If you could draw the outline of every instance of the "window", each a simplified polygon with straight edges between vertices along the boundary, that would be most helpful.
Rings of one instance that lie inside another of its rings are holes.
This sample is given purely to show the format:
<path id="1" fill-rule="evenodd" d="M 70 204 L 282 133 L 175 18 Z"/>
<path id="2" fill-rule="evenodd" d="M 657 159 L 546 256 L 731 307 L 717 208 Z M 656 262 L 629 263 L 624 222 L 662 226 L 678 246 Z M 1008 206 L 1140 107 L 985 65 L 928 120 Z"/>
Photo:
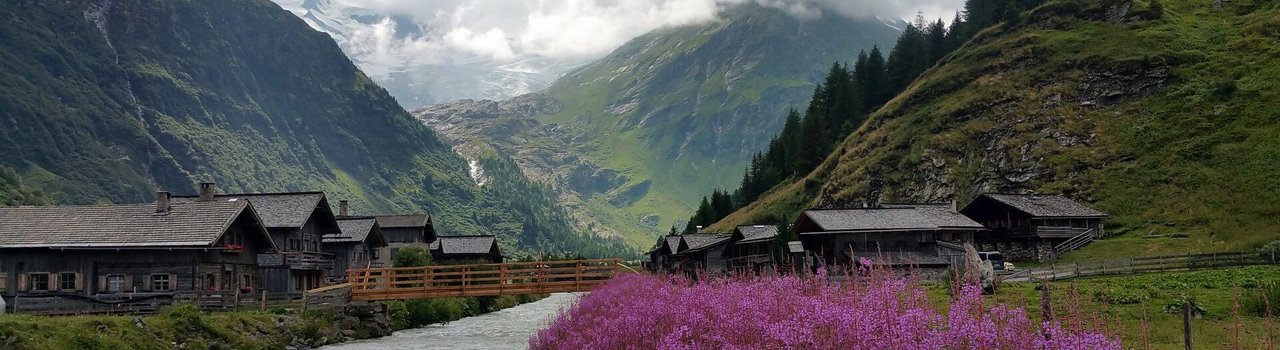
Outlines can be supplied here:
<path id="1" fill-rule="evenodd" d="M 78 290 L 77 286 L 78 282 L 77 274 L 73 272 L 64 272 L 59 274 L 59 290 Z"/>
<path id="2" fill-rule="evenodd" d="M 7 291 L 7 280 L 8 274 L 6 273 L 0 273 L 0 292 L 4 292 Z"/>
<path id="3" fill-rule="evenodd" d="M 167 291 L 172 290 L 171 275 L 167 274 L 152 274 L 151 277 L 151 289 L 154 291 Z"/>
<path id="4" fill-rule="evenodd" d="M 850 242 L 846 244 L 846 246 L 845 250 L 848 251 L 856 251 L 857 249 L 857 244 L 854 242 Z"/>
<path id="5" fill-rule="evenodd" d="M 400 248 L 391 248 L 390 251 L 390 256 L 393 260 L 398 255 L 399 249 Z"/>
<path id="6" fill-rule="evenodd" d="M 107 284 L 107 291 L 110 293 L 121 293 L 125 291 L 125 275 L 110 275 L 106 277 Z"/>
<path id="7" fill-rule="evenodd" d="M 899 240 L 895 242 L 895 249 L 898 250 L 903 250 L 907 249 L 908 245 L 906 241 L 900 240 Z"/>
<path id="8" fill-rule="evenodd" d="M 49 283 L 50 275 L 47 273 L 32 273 L 29 275 L 30 281 L 30 286 L 29 291 L 49 291 L 50 287 Z"/>
<path id="9" fill-rule="evenodd" d="M 380 249 L 373 249 L 371 252 L 371 259 L 373 260 L 377 260 L 379 259 L 379 255 Z"/>

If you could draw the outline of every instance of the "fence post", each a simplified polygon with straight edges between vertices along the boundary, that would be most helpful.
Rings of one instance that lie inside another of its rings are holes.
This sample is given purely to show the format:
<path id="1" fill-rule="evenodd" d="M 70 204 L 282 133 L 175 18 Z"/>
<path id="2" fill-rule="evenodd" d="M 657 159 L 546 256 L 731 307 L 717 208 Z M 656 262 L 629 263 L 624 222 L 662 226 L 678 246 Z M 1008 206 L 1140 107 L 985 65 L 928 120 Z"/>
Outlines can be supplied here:
<path id="1" fill-rule="evenodd" d="M 239 289 L 236 289 L 234 294 L 233 305 L 233 310 L 238 312 L 240 309 L 240 297 L 241 293 Z"/>
<path id="2" fill-rule="evenodd" d="M 580 289 L 581 280 L 582 276 L 582 261 L 580 260 L 576 262 L 575 283 L 574 289 L 576 290 Z"/>
<path id="3" fill-rule="evenodd" d="M 260 310 L 265 310 L 267 302 L 267 294 L 266 290 L 262 290 L 261 293 L 260 306 Z"/>
<path id="4" fill-rule="evenodd" d="M 308 291 L 305 289 L 303 289 L 302 296 L 302 305 L 301 312 L 304 313 L 307 311 L 308 301 Z"/>
<path id="5" fill-rule="evenodd" d="M 1183 317 L 1184 335 L 1185 350 L 1192 350 L 1192 334 L 1191 327 L 1192 305 L 1190 300 L 1186 300 L 1184 303 Z"/>

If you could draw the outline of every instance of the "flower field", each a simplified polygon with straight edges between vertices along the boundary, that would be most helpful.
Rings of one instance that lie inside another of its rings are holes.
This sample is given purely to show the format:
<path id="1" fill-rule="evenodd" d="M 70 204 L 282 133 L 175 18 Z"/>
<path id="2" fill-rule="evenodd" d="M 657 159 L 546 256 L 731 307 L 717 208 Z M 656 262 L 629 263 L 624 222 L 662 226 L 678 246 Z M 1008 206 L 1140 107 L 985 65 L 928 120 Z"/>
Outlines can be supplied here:
<path id="1" fill-rule="evenodd" d="M 1030 319 L 1025 309 L 985 302 L 977 286 L 959 287 L 945 308 L 930 302 L 923 288 L 910 281 L 893 277 L 874 278 L 870 283 L 849 283 L 860 287 L 844 287 L 817 279 L 783 277 L 714 279 L 695 282 L 682 278 L 632 274 L 620 276 L 580 299 L 575 306 L 564 312 L 530 340 L 530 349 L 990 349 L 1121 349 L 1119 341 L 1078 324 L 1067 326 L 1052 322 L 1038 323 Z"/>

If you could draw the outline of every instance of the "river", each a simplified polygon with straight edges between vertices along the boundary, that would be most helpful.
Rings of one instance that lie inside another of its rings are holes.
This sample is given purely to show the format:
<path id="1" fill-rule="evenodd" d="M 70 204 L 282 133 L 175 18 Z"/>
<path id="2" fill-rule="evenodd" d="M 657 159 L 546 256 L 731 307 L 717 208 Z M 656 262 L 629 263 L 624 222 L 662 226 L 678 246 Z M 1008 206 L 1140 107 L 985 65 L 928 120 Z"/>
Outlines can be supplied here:
<path id="1" fill-rule="evenodd" d="M 530 337 L 538 330 L 546 326 L 561 310 L 569 307 L 580 295 L 576 293 L 557 293 L 541 300 L 486 314 L 462 319 L 444 324 L 399 331 L 387 337 L 357 341 L 323 347 L 320 350 L 423 350 L 446 349 L 526 349 Z"/>

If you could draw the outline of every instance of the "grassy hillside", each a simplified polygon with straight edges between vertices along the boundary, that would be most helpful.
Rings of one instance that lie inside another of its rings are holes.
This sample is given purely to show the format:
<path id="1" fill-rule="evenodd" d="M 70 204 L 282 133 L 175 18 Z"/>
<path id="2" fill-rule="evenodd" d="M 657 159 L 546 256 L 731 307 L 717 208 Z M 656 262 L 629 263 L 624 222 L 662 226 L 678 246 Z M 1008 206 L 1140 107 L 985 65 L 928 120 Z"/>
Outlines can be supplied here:
<path id="1" fill-rule="evenodd" d="M 113 1 L 77 1 L 51 3 L 5 2 L 0 11 L 7 24 L 0 28 L 0 124 L 0 164 L 13 170 L 25 186 L 41 190 L 56 203 L 133 202 L 151 201 L 155 189 L 191 194 L 195 181 L 212 180 L 227 192 L 323 190 L 336 199 L 351 199 L 356 213 L 431 211 L 444 234 L 496 233 L 513 249 L 516 241 L 543 242 L 519 247 L 527 251 L 577 249 L 567 242 L 582 242 L 566 223 L 540 219 L 565 216 L 552 197 L 537 198 L 478 187 L 467 174 L 468 164 L 427 127 L 421 125 L 347 59 L 330 37 L 312 30 L 301 20 L 266 0 L 172 2 L 141 0 Z M 519 173 L 506 172 L 500 180 L 518 184 L 527 181 Z"/>
<path id="2" fill-rule="evenodd" d="M 750 156 L 780 129 L 788 108 L 802 107 L 832 62 L 854 60 L 859 50 L 891 45 L 899 30 L 874 20 L 854 20 L 832 14 L 801 20 L 776 9 L 750 3 L 725 10 L 720 19 L 695 25 L 659 29 L 633 39 L 604 58 L 564 76 L 541 94 L 505 101 L 496 107 L 473 101 L 460 101 L 447 106 L 434 106 L 417 113 L 452 140 L 466 140 L 479 136 L 512 155 L 531 176 L 562 190 L 562 200 L 575 209 L 574 216 L 599 233 L 622 236 L 635 246 L 649 246 L 653 236 L 684 220 L 701 196 L 715 188 L 737 187 Z M 456 118 L 470 113 L 475 118 Z"/>
<path id="3" fill-rule="evenodd" d="M 989 28 L 920 77 L 905 91 L 877 112 L 815 171 L 778 187 L 756 202 L 716 224 L 723 227 L 750 222 L 791 220 L 802 208 L 848 206 L 881 201 L 967 201 L 980 192 L 1031 190 L 1063 193 L 1113 215 L 1107 228 L 1113 236 L 1067 256 L 1070 260 L 1119 255 L 1177 253 L 1251 248 L 1280 237 L 1280 116 L 1280 94 L 1275 77 L 1280 76 L 1280 5 L 1273 1 L 1194 2 L 1190 1 L 1054 0 L 1024 14 L 1022 20 Z"/>

